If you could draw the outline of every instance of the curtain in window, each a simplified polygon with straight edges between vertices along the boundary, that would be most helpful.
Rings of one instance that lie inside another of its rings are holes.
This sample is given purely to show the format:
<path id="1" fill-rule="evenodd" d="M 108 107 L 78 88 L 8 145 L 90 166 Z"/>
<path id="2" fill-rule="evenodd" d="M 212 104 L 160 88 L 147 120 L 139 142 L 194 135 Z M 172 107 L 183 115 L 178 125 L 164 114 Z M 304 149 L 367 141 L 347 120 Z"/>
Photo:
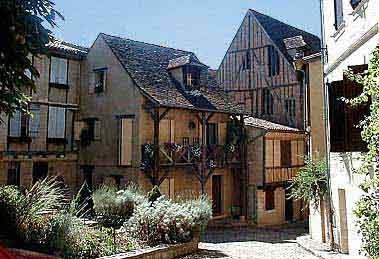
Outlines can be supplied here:
<path id="1" fill-rule="evenodd" d="M 48 134 L 48 138 L 65 138 L 65 108 L 59 107 L 49 107 L 49 117 Z"/>
<path id="2" fill-rule="evenodd" d="M 14 112 L 13 117 L 10 117 L 9 124 L 10 122 L 9 129 L 9 136 L 14 137 L 20 137 L 21 135 L 21 115 L 22 117 L 21 111 L 18 110 Z"/>
<path id="3" fill-rule="evenodd" d="M 32 115 L 29 120 L 29 136 L 32 137 L 37 137 L 38 135 L 39 128 L 40 122 L 40 105 L 36 104 L 30 104 L 30 112 Z"/>
<path id="4" fill-rule="evenodd" d="M 50 77 L 50 81 L 51 83 L 62 84 L 67 84 L 67 59 L 60 58 L 56 57 L 51 57 L 51 64 Z"/>

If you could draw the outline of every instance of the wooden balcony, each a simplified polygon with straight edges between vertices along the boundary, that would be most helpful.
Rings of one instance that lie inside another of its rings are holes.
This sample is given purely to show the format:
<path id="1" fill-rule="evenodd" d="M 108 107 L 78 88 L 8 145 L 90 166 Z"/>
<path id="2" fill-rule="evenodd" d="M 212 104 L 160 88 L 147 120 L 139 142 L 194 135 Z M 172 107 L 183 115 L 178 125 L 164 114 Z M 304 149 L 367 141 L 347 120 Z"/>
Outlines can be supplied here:
<path id="1" fill-rule="evenodd" d="M 293 166 L 291 167 L 266 167 L 265 170 L 265 182 L 268 183 L 279 183 L 288 181 L 292 180 L 303 166 Z"/>
<path id="2" fill-rule="evenodd" d="M 201 159 L 201 148 L 198 146 L 187 146 L 177 145 L 173 143 L 167 143 L 159 146 L 159 160 L 160 166 L 188 166 L 192 165 L 197 162 Z M 224 167 L 228 165 L 239 163 L 241 162 L 239 149 L 237 148 L 232 152 L 225 147 L 225 145 L 212 145 L 206 147 L 206 155 L 205 155 L 207 162 L 213 162 L 216 167 Z M 146 154 L 144 151 L 146 147 L 146 144 L 142 146 L 142 161 L 146 161 Z"/>

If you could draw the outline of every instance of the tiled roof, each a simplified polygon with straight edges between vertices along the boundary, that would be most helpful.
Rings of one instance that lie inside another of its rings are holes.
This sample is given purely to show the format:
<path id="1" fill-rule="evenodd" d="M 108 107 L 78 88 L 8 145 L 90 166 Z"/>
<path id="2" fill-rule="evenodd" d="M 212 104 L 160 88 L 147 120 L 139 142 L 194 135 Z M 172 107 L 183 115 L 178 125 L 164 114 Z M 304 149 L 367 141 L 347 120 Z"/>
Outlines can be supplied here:
<path id="1" fill-rule="evenodd" d="M 251 13 L 255 16 L 258 21 L 263 27 L 273 41 L 290 62 L 292 62 L 292 57 L 287 51 L 284 41 L 286 39 L 298 36 L 302 36 L 303 39 L 309 48 L 309 51 L 304 55 L 311 55 L 320 52 L 321 48 L 321 43 L 319 37 L 287 24 L 280 21 L 271 17 L 258 12 L 254 10 L 250 9 Z"/>
<path id="2" fill-rule="evenodd" d="M 72 44 L 73 43 L 69 43 L 62 40 L 57 39 L 53 39 L 47 45 L 48 49 L 66 53 L 67 54 L 76 55 L 82 57 L 86 56 L 88 52 L 88 48 Z"/>
<path id="3" fill-rule="evenodd" d="M 167 69 L 171 69 L 179 67 L 185 65 L 191 65 L 202 66 L 207 67 L 207 66 L 203 64 L 198 60 L 196 56 L 189 54 L 191 55 L 187 55 L 183 56 L 173 59 L 169 60 L 169 63 Z"/>
<path id="4" fill-rule="evenodd" d="M 271 122 L 265 120 L 252 117 L 246 117 L 244 121 L 247 126 L 263 129 L 271 131 L 278 131 L 295 132 L 300 133 L 300 130 L 295 128 L 290 127 L 283 125 Z"/>
<path id="5" fill-rule="evenodd" d="M 303 36 L 299 35 L 300 36 L 289 37 L 291 38 L 285 38 L 283 41 L 287 50 L 298 48 L 304 47 L 308 44 L 304 41 Z"/>
<path id="6" fill-rule="evenodd" d="M 171 76 L 167 68 L 170 60 L 180 57 L 191 55 L 196 57 L 194 53 L 156 45 L 108 35 L 102 33 L 101 35 L 125 69 L 136 83 L 138 87 L 144 91 L 147 95 L 163 106 L 194 109 L 209 110 L 230 113 L 236 113 L 241 114 L 245 112 L 243 107 L 233 102 L 227 94 L 218 87 L 215 79 L 209 75 L 207 68 L 202 70 L 200 81 L 201 86 L 199 90 L 190 91 L 185 88 Z"/>

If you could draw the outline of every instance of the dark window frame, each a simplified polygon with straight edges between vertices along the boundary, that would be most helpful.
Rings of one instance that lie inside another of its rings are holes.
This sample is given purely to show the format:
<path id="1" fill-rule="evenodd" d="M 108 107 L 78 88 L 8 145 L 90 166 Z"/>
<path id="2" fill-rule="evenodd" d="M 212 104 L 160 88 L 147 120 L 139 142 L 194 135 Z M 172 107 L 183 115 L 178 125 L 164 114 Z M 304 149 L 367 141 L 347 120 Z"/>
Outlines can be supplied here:
<path id="1" fill-rule="evenodd" d="M 21 179 L 20 162 L 15 162 L 13 161 L 8 164 L 7 177 L 7 185 L 12 185 L 20 187 L 21 185 Z"/>
<path id="2" fill-rule="evenodd" d="M 290 168 L 292 165 L 292 144 L 290 140 L 281 140 L 280 143 L 281 162 L 281 167 L 286 168 Z"/>
<path id="3" fill-rule="evenodd" d="M 265 195 L 265 209 L 266 211 L 270 211 L 275 210 L 275 189 L 273 188 L 269 188 L 264 191 Z"/>
<path id="4" fill-rule="evenodd" d="M 334 26 L 337 31 L 343 23 L 344 22 L 343 7 L 343 0 L 334 0 Z"/>
<path id="5" fill-rule="evenodd" d="M 271 45 L 267 47 L 268 49 L 267 53 L 268 63 L 268 74 L 270 77 L 275 76 L 280 74 L 280 56 L 278 50 L 272 45 Z"/>
<path id="6" fill-rule="evenodd" d="M 274 111 L 274 100 L 273 95 L 272 95 L 270 90 L 266 88 L 265 87 L 262 91 L 262 104 L 261 102 L 262 108 L 262 114 L 265 115 L 273 115 Z"/>
<path id="7" fill-rule="evenodd" d="M 207 123 L 206 128 L 206 140 L 207 146 L 213 145 L 217 145 L 218 143 L 218 124 L 216 123 Z"/>
<path id="8" fill-rule="evenodd" d="M 107 68 L 101 68 L 99 69 L 95 69 L 93 70 L 95 79 L 94 91 L 94 93 L 98 93 L 97 94 L 105 92 L 107 81 Z"/>
<path id="9" fill-rule="evenodd" d="M 200 82 L 201 68 L 195 66 L 185 65 L 187 66 L 183 66 L 183 80 L 184 84 L 188 87 L 196 87 L 200 86 Z M 191 79 L 189 83 L 188 81 L 189 75 L 191 75 Z"/>

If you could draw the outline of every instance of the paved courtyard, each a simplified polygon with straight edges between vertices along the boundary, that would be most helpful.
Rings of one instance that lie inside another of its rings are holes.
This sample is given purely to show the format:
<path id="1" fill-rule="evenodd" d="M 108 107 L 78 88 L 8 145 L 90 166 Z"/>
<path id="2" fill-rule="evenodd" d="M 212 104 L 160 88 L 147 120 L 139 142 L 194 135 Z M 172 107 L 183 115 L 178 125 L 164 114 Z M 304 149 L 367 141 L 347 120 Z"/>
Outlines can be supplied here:
<path id="1" fill-rule="evenodd" d="M 293 228 L 289 227 L 284 230 L 274 229 L 249 229 L 245 228 L 237 229 L 209 230 L 205 233 L 199 246 L 200 250 L 197 254 L 184 257 L 181 259 L 211 259 L 215 258 L 226 259 L 232 258 L 241 259 L 268 259 L 272 258 L 277 259 L 315 259 L 317 258 L 305 250 L 298 246 L 295 240 L 297 236 L 305 234 L 305 230 L 300 227 Z"/>

